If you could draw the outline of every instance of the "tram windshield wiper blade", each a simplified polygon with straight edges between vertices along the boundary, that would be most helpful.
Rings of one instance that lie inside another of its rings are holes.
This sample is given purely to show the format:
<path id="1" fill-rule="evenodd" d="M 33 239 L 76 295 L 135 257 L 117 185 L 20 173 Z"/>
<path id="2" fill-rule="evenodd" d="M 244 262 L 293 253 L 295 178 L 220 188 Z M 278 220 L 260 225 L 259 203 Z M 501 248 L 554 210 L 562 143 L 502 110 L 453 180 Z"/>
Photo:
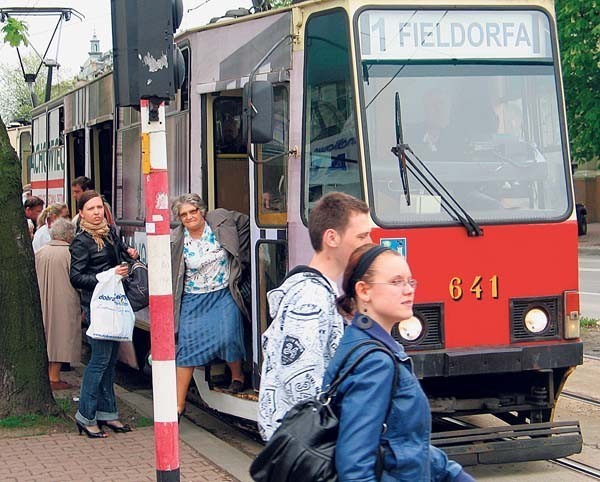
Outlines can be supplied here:
<path id="1" fill-rule="evenodd" d="M 406 150 L 408 146 L 404 143 L 401 116 L 401 110 L 399 94 L 397 91 L 395 94 L 395 123 L 396 145 L 390 149 L 398 159 L 399 163 L 399 168 L 403 191 L 405 196 L 407 205 L 410 206 L 411 202 L 410 197 L 410 192 L 407 167 L 406 162 Z"/>
<path id="2" fill-rule="evenodd" d="M 408 205 L 410 206 L 410 196 L 408 180 L 408 171 L 419 181 L 430 194 L 439 196 L 441 200 L 441 206 L 448 214 L 452 218 L 458 221 L 464 226 L 467 231 L 468 235 L 474 237 L 483 235 L 483 230 L 478 224 L 455 198 L 435 175 L 417 155 L 408 144 L 404 144 L 401 116 L 401 107 L 398 91 L 395 95 L 396 146 L 390 149 L 397 157 L 399 161 L 399 167 L 403 190 Z"/>

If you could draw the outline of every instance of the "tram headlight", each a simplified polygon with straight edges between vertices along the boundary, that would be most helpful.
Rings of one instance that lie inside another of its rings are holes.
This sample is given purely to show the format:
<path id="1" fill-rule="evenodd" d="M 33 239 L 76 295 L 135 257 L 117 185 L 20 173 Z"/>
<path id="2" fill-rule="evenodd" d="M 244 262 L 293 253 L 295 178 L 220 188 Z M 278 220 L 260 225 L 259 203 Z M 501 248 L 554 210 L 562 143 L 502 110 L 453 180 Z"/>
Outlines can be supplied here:
<path id="1" fill-rule="evenodd" d="M 409 342 L 412 342 L 418 339 L 423 334 L 424 328 L 424 324 L 422 320 L 416 316 L 412 316 L 411 318 L 399 322 L 398 327 L 398 332 L 401 338 Z"/>
<path id="2" fill-rule="evenodd" d="M 547 314 L 543 309 L 539 308 L 532 308 L 526 313 L 524 321 L 525 326 L 528 331 L 532 333 L 538 334 L 544 331 L 548 326 L 549 322 L 549 318 Z"/>

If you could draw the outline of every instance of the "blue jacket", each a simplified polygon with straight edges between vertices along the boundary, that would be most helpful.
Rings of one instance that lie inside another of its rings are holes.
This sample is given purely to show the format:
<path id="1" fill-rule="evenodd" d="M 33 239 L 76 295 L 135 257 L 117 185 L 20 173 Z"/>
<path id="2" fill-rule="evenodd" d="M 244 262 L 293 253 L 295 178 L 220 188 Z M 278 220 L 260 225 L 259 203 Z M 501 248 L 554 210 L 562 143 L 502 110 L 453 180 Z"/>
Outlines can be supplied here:
<path id="1" fill-rule="evenodd" d="M 335 409 L 340 418 L 339 433 L 336 449 L 336 466 L 340 482 L 376 482 L 375 467 L 378 449 L 381 443 L 384 453 L 382 482 L 402 481 L 411 482 L 451 482 L 464 474 L 460 465 L 448 459 L 444 452 L 430 444 L 431 418 L 428 400 L 412 370 L 412 363 L 402 347 L 378 324 L 366 316 L 357 314 L 352 323 L 346 330 L 339 347 L 326 372 L 324 382 L 324 390 L 334 378 L 345 355 L 357 344 L 370 339 L 378 340 L 393 352 L 398 362 L 398 377 L 389 417 L 386 419 L 392 388 L 394 369 L 392 358 L 386 353 L 379 351 L 369 354 L 340 385 L 334 403 Z M 369 349 L 368 345 L 357 350 L 347 363 L 347 367 L 363 351 Z M 382 434 L 383 423 L 387 424 L 387 430 Z"/>

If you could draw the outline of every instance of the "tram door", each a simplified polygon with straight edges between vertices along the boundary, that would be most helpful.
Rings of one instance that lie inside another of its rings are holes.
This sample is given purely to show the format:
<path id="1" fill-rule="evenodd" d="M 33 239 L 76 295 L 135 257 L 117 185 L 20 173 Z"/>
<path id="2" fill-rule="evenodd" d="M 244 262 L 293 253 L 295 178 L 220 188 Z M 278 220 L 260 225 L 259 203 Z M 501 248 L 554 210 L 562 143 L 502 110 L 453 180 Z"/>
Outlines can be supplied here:
<path id="1" fill-rule="evenodd" d="M 251 375 L 253 387 L 258 390 L 262 357 L 260 343 L 261 335 L 271 322 L 266 296 L 268 291 L 278 286 L 283 280 L 287 272 L 287 208 L 288 116 L 289 112 L 288 91 L 284 86 L 276 86 L 274 90 L 275 109 L 274 116 L 274 140 L 268 144 L 255 146 L 254 157 L 258 162 L 254 163 L 249 160 L 242 137 L 242 90 L 223 92 L 209 100 L 207 110 L 210 120 L 207 124 L 208 139 L 212 139 L 208 151 L 208 164 L 207 189 L 209 210 L 220 208 L 235 210 L 249 215 L 251 228 L 252 310 L 251 326 L 245 325 L 246 349 L 247 353 L 246 376 Z"/>
<path id="2" fill-rule="evenodd" d="M 255 260 L 255 278 L 253 282 L 253 339 L 254 343 L 253 376 L 253 386 L 258 391 L 262 362 L 261 335 L 272 322 L 267 301 L 267 293 L 281 284 L 288 270 L 287 217 L 288 202 L 287 191 L 288 182 L 287 174 L 289 143 L 289 98 L 287 85 L 274 86 L 274 126 L 273 139 L 269 144 L 255 145 L 254 156 L 257 162 L 250 165 L 252 180 L 252 203 L 251 222 L 253 227 L 252 236 L 253 255 Z"/>

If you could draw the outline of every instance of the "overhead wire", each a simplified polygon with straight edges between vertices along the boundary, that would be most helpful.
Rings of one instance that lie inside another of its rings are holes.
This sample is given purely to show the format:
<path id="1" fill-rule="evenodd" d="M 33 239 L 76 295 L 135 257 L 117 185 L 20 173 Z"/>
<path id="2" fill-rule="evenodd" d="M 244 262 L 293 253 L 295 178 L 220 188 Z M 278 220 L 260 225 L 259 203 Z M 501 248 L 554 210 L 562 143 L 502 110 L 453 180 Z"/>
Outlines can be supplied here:
<path id="1" fill-rule="evenodd" d="M 213 0 L 205 0 L 205 1 L 194 7 L 187 9 L 187 11 L 188 13 L 192 11 L 196 10 L 201 7 L 207 4 Z"/>

